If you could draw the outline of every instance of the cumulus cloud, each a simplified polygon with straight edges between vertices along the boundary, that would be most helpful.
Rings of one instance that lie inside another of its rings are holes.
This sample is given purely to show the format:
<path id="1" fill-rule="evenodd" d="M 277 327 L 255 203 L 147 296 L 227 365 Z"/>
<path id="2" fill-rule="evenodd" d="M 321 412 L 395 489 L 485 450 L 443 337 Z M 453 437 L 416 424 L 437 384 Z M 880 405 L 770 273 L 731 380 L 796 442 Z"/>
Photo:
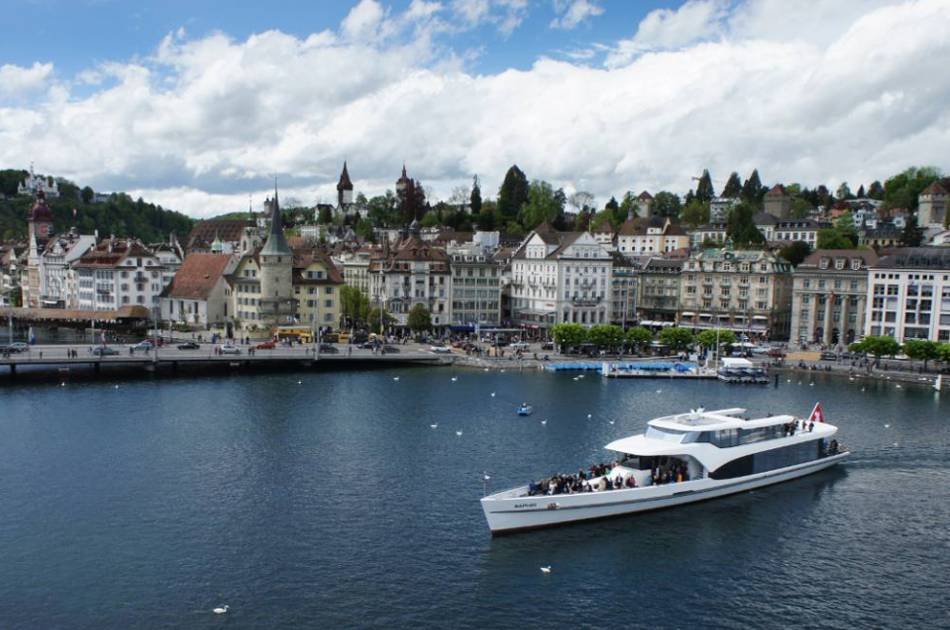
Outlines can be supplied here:
<path id="1" fill-rule="evenodd" d="M 649 16 L 633 32 L 654 33 L 652 47 L 594 66 L 586 52 L 580 62 L 541 58 L 527 69 L 475 74 L 459 63 L 444 63 L 448 52 L 414 35 L 418 25 L 457 15 L 459 4 L 418 3 L 413 19 L 364 1 L 360 20 L 349 15 L 339 28 L 301 38 L 270 30 L 239 41 L 220 33 L 194 39 L 181 32 L 166 38 L 149 58 L 105 63 L 90 69 L 102 82 L 77 94 L 66 82 L 42 93 L 29 105 L 0 103 L 0 164 L 19 167 L 34 160 L 41 171 L 60 174 L 100 190 L 129 190 L 199 217 L 246 209 L 248 192 L 262 200 L 277 175 L 286 194 L 310 203 L 335 199 L 333 188 L 344 158 L 357 188 L 369 196 L 391 189 L 403 162 L 437 199 L 479 174 L 485 195 L 492 196 L 512 162 L 533 178 L 549 179 L 555 186 L 592 191 L 601 202 L 628 189 L 687 191 L 691 176 L 708 167 L 716 180 L 757 167 L 765 182 L 865 183 L 918 163 L 948 167 L 945 148 L 950 145 L 950 79 L 942 65 L 950 55 L 950 41 L 931 25 L 950 22 L 950 6 L 941 0 L 883 3 L 867 9 L 865 1 L 828 3 L 821 27 L 810 37 L 813 17 L 767 0 L 748 0 L 715 17 L 717 37 L 677 41 L 663 38 Z M 352 33 L 393 29 L 385 42 L 353 39 Z M 791 23 L 773 32 L 764 27 L 786 15 Z M 475 7 L 471 18 L 494 24 Z"/>
<path id="2" fill-rule="evenodd" d="M 557 16 L 550 23 L 550 27 L 560 29 L 571 30 L 590 18 L 603 14 L 604 10 L 596 0 L 554 0 L 554 9 Z"/>
<path id="3" fill-rule="evenodd" d="M 0 96 L 7 95 L 16 96 L 42 89 L 53 74 L 53 63 L 46 63 L 34 62 L 31 67 L 25 67 L 9 64 L 0 65 Z"/>

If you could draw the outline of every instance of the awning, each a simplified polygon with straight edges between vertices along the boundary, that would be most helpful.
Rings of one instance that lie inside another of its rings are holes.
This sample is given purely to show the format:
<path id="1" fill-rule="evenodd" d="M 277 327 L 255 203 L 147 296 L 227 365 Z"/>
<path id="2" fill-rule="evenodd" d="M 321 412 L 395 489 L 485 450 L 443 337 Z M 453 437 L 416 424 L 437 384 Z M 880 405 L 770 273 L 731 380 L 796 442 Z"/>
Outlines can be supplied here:
<path id="1" fill-rule="evenodd" d="M 712 314 L 706 313 L 701 313 L 699 316 L 702 318 L 712 318 Z"/>
<path id="2" fill-rule="evenodd" d="M 696 313 L 692 312 L 685 311 L 680 314 L 685 317 L 691 317 L 696 315 L 694 314 Z"/>
<path id="3" fill-rule="evenodd" d="M 755 315 L 754 314 L 753 319 L 762 320 L 768 320 L 768 317 L 766 316 L 759 315 Z"/>

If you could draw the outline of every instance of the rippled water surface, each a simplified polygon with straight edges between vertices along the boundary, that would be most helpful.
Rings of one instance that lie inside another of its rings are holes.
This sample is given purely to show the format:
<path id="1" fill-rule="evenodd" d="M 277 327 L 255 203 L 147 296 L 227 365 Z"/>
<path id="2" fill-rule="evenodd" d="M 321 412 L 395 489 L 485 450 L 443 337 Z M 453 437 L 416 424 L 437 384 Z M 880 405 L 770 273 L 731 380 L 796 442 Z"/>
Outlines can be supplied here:
<path id="1" fill-rule="evenodd" d="M 56 628 L 253 627 L 817 627 L 950 627 L 950 394 L 890 385 L 867 386 L 839 380 L 781 383 L 779 388 L 728 386 L 713 382 L 617 381 L 556 375 L 414 369 L 368 372 L 74 383 L 0 388 L 0 627 Z M 708 408 L 744 406 L 754 413 L 807 413 L 818 399 L 854 454 L 843 467 L 771 488 L 667 511 L 495 539 L 491 539 L 478 503 L 487 470 L 494 490 L 608 458 L 603 444 L 642 429 L 650 417 L 704 405 Z M 513 410 L 523 399 L 535 403 L 535 416 L 519 419 Z M 231 608 L 225 617 L 209 612 L 224 602 Z"/>

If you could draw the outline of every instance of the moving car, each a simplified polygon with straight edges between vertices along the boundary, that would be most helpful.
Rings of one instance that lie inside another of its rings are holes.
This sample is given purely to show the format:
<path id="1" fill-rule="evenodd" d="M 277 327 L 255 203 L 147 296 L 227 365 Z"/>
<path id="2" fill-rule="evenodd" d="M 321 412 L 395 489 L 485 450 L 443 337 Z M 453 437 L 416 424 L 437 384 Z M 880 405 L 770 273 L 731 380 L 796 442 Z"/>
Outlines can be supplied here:
<path id="1" fill-rule="evenodd" d="M 434 345 L 430 347 L 430 351 L 434 353 L 442 354 L 446 354 L 451 353 L 451 349 L 443 346 L 438 346 Z"/>
<path id="2" fill-rule="evenodd" d="M 107 346 L 97 346 L 90 349 L 91 353 L 95 356 L 103 357 L 104 356 L 110 356 L 119 355 L 119 351 Z"/>
<path id="3" fill-rule="evenodd" d="M 322 343 L 319 347 L 319 352 L 322 354 L 335 354 L 339 353 L 339 349 L 334 345 L 327 343 Z"/>
<path id="4" fill-rule="evenodd" d="M 0 352 L 18 353 L 25 352 L 29 350 L 28 344 L 21 342 L 14 342 L 8 345 L 0 346 Z"/>
<path id="5" fill-rule="evenodd" d="M 228 355 L 241 355 L 241 349 L 235 345 L 226 344 L 220 348 L 220 353 Z"/>
<path id="6" fill-rule="evenodd" d="M 200 349 L 200 345 L 194 341 L 188 341 L 177 345 L 178 350 L 195 350 Z"/>
<path id="7" fill-rule="evenodd" d="M 272 340 L 261 342 L 255 346 L 255 350 L 271 350 L 275 348 L 277 344 Z"/>
<path id="8" fill-rule="evenodd" d="M 154 347 L 153 343 L 148 340 L 144 340 L 130 346 L 133 350 L 138 351 L 151 351 Z"/>
<path id="9" fill-rule="evenodd" d="M 390 345 L 386 345 L 382 347 L 381 352 L 384 354 L 389 354 L 400 353 L 400 349 L 394 346 Z"/>

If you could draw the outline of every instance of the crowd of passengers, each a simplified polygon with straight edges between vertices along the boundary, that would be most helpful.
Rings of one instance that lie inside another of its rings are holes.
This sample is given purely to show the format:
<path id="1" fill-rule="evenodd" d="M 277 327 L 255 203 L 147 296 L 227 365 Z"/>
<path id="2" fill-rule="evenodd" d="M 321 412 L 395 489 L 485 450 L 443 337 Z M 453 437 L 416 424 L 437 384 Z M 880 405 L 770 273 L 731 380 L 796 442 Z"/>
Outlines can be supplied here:
<path id="1" fill-rule="evenodd" d="M 591 466 L 588 471 L 580 470 L 575 474 L 561 474 L 529 484 L 528 492 L 529 496 L 567 494 L 636 488 L 638 485 L 633 475 L 624 478 L 621 474 L 613 474 L 614 469 L 622 462 L 614 462 L 610 464 L 596 464 Z M 645 485 L 655 485 L 687 481 L 689 480 L 688 470 L 685 464 L 674 460 L 654 467 L 651 472 L 651 476 Z"/>
<path id="2" fill-rule="evenodd" d="M 790 436 L 794 436 L 797 430 L 812 432 L 814 429 L 814 421 L 799 420 L 795 420 L 790 422 L 783 424 L 783 437 Z"/>

